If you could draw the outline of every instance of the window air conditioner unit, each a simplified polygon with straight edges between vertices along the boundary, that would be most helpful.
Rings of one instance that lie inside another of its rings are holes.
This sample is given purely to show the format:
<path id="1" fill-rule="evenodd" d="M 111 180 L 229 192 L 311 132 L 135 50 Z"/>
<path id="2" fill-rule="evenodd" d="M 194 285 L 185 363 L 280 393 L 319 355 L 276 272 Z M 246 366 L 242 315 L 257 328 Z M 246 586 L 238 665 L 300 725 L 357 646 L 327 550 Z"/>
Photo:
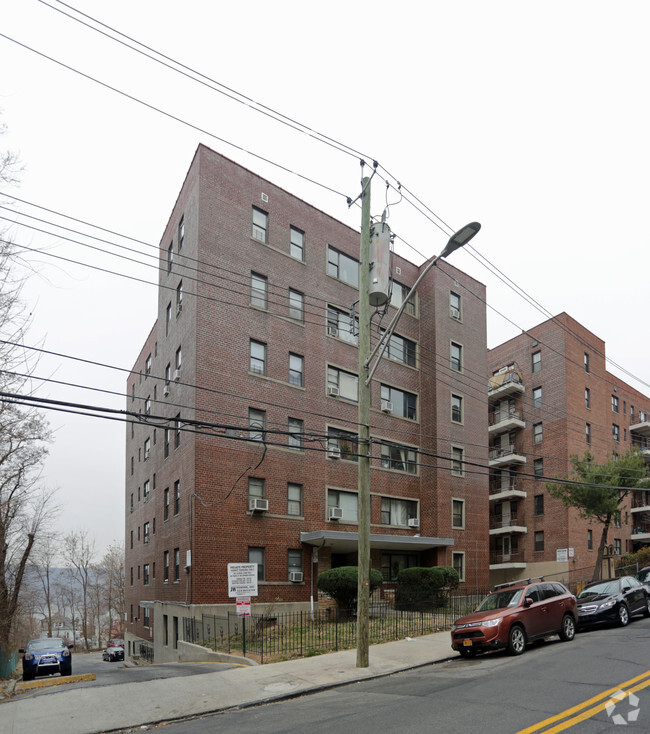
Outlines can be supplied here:
<path id="1" fill-rule="evenodd" d="M 450 316 L 454 318 L 459 320 L 460 318 L 460 311 L 459 309 L 454 307 L 450 307 Z"/>
<path id="2" fill-rule="evenodd" d="M 303 572 L 295 571 L 290 571 L 289 574 L 289 581 L 292 582 L 298 583 L 303 581 Z"/>
<path id="3" fill-rule="evenodd" d="M 329 507 L 328 516 L 328 520 L 337 520 L 342 519 L 343 515 L 343 511 L 341 507 Z"/>
<path id="4" fill-rule="evenodd" d="M 328 448 L 328 457 L 332 459 L 340 459 L 341 455 L 341 451 L 339 447 L 333 446 Z"/>
<path id="5" fill-rule="evenodd" d="M 418 518 L 409 518 L 408 521 L 408 527 L 414 528 L 418 528 L 420 523 Z"/>
<path id="6" fill-rule="evenodd" d="M 178 303 L 176 306 L 176 314 L 177 316 L 181 313 L 182 309 L 182 303 Z"/>
<path id="7" fill-rule="evenodd" d="M 170 390 L 169 385 L 166 384 L 163 389 L 163 394 L 165 397 L 169 395 L 170 394 Z"/>
<path id="8" fill-rule="evenodd" d="M 179 381 L 180 375 L 180 369 L 176 369 L 174 373 L 174 381 Z"/>
<path id="9" fill-rule="evenodd" d="M 263 498 L 251 497 L 249 500 L 249 510 L 253 512 L 257 511 L 264 512 L 268 511 L 268 500 Z"/>
<path id="10" fill-rule="evenodd" d="M 338 397 L 340 393 L 339 392 L 339 388 L 335 386 L 328 386 L 327 391 L 327 395 L 333 397 Z"/>
<path id="11" fill-rule="evenodd" d="M 393 409 L 393 405 L 391 401 L 386 400 L 382 400 L 381 403 L 381 408 L 382 412 L 387 413 L 392 413 Z"/>
<path id="12" fill-rule="evenodd" d="M 338 335 L 339 331 L 337 327 L 332 325 L 328 325 L 328 334 L 329 336 L 338 337 Z"/>

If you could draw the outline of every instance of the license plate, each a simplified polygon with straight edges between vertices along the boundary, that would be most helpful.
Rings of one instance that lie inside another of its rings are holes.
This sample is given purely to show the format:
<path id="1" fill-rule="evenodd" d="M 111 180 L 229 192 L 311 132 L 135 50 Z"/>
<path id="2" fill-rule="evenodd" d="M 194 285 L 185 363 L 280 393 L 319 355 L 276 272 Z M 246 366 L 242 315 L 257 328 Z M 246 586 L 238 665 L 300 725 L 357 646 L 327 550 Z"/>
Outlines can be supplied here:
<path id="1" fill-rule="evenodd" d="M 471 647 L 472 645 L 472 640 L 468 639 L 464 639 L 466 640 L 463 640 L 463 646 L 467 647 Z"/>

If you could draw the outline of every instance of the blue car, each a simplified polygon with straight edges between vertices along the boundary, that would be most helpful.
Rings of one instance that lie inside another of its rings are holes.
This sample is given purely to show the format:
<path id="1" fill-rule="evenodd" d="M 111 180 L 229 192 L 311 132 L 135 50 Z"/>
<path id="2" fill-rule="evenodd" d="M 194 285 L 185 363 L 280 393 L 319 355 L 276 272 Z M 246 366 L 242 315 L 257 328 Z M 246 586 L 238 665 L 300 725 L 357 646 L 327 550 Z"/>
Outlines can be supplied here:
<path id="1" fill-rule="evenodd" d="M 63 676 L 71 676 L 72 668 L 72 658 L 71 653 L 72 645 L 68 645 L 60 638 L 43 638 L 30 641 L 26 648 L 18 650 L 23 654 L 22 662 L 23 666 L 23 681 L 33 680 L 37 676 L 48 675 L 59 673 Z"/>

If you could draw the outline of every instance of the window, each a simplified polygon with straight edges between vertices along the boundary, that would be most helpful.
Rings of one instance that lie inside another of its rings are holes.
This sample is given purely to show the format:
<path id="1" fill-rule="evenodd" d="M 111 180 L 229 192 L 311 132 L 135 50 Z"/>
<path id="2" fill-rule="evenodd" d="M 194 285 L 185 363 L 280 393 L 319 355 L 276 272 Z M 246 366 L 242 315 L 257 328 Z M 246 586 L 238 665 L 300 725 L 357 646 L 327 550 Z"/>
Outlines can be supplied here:
<path id="1" fill-rule="evenodd" d="M 151 438 L 146 438 L 144 444 L 144 458 L 145 462 L 149 458 L 151 450 Z"/>
<path id="2" fill-rule="evenodd" d="M 143 585 L 149 585 L 150 579 L 150 566 L 148 563 L 143 565 Z"/>
<path id="3" fill-rule="evenodd" d="M 174 581 L 177 582 L 180 580 L 180 549 L 175 547 L 174 552 Z"/>
<path id="4" fill-rule="evenodd" d="M 266 374 L 266 344 L 250 339 L 250 362 L 249 366 L 250 372 L 257 374 L 264 375 Z"/>
<path id="5" fill-rule="evenodd" d="M 342 511 L 342 520 L 349 522 L 358 522 L 358 500 L 357 493 L 330 489 L 328 492 L 328 508 L 333 507 L 339 507 Z"/>
<path id="6" fill-rule="evenodd" d="M 621 526 L 621 512 L 620 510 L 616 510 L 613 515 L 613 519 L 612 523 L 614 528 L 620 528 Z"/>
<path id="7" fill-rule="evenodd" d="M 181 420 L 180 413 L 175 416 L 174 421 L 174 433 L 175 439 L 174 441 L 176 449 L 180 447 L 181 441 Z"/>
<path id="8" fill-rule="evenodd" d="M 585 436 L 586 442 L 589 446 L 591 443 L 591 427 L 590 423 L 586 423 L 585 426 Z"/>
<path id="9" fill-rule="evenodd" d="M 358 281 L 359 265 L 358 261 L 350 257 L 328 245 L 328 259 L 327 274 L 336 278 L 354 287 L 358 287 Z"/>
<path id="10" fill-rule="evenodd" d="M 451 419 L 453 422 L 462 423 L 463 421 L 463 397 L 453 394 L 451 396 Z"/>
<path id="11" fill-rule="evenodd" d="M 584 368 L 586 373 L 590 373 L 589 360 L 589 355 L 588 353 L 584 353 Z"/>
<path id="12" fill-rule="evenodd" d="M 462 358 L 462 346 L 454 342 L 451 342 L 451 369 L 458 371 L 462 371 L 463 367 Z"/>
<path id="13" fill-rule="evenodd" d="M 151 374 L 152 362 L 152 358 L 151 354 L 149 354 L 146 359 L 145 364 L 145 378 Z"/>
<path id="14" fill-rule="evenodd" d="M 593 550 L 593 532 L 591 529 L 587 530 L 587 549 L 589 550 Z"/>
<path id="15" fill-rule="evenodd" d="M 265 581 L 265 548 L 259 547 L 249 547 L 248 552 L 248 562 L 257 564 L 257 577 L 258 581 Z"/>
<path id="16" fill-rule="evenodd" d="M 258 308 L 266 310 L 267 306 L 268 282 L 265 276 L 252 272 L 251 275 L 251 305 Z"/>
<path id="17" fill-rule="evenodd" d="M 544 552 L 544 531 L 536 531 L 534 534 L 534 552 Z"/>
<path id="18" fill-rule="evenodd" d="M 622 551 L 622 546 L 621 539 L 619 538 L 614 538 L 614 555 L 619 556 L 621 555 Z"/>
<path id="19" fill-rule="evenodd" d="M 179 223 L 178 228 L 178 247 L 179 253 L 182 249 L 184 244 L 184 216 L 182 216 Z"/>
<path id="20" fill-rule="evenodd" d="M 386 352 L 388 358 L 395 360 L 412 367 L 416 367 L 416 343 L 409 339 L 393 334 L 390 338 Z M 381 329 L 382 337 L 385 333 L 386 329 Z"/>
<path id="21" fill-rule="evenodd" d="M 170 301 L 166 307 L 165 324 L 165 335 L 168 337 L 170 324 L 171 323 L 172 305 Z"/>
<path id="22" fill-rule="evenodd" d="M 619 414 L 619 399 L 617 396 L 613 395 L 611 397 L 611 404 L 612 412 Z"/>
<path id="23" fill-rule="evenodd" d="M 134 545 L 134 533 L 132 529 L 130 532 L 130 549 L 133 549 Z"/>
<path id="24" fill-rule="evenodd" d="M 589 388 L 585 388 L 585 408 L 590 409 L 591 406 L 590 401 L 590 390 Z"/>
<path id="25" fill-rule="evenodd" d="M 533 407 L 538 408 L 542 407 L 542 387 L 533 388 Z"/>
<path id="26" fill-rule="evenodd" d="M 392 414 L 412 420 L 417 420 L 417 396 L 413 394 L 385 385 L 381 385 L 381 398 L 382 404 L 389 403 L 392 405 Z"/>
<path id="27" fill-rule="evenodd" d="M 249 477 L 248 482 L 248 496 L 249 500 L 257 498 L 261 499 L 265 497 L 265 480 L 260 478 Z"/>
<path id="28" fill-rule="evenodd" d="M 171 433 L 171 428 L 165 428 L 164 433 L 164 456 L 165 458 L 169 456 L 170 449 Z"/>
<path id="29" fill-rule="evenodd" d="M 540 444 L 543 439 L 543 425 L 541 422 L 533 425 L 533 440 L 534 444 Z"/>
<path id="30" fill-rule="evenodd" d="M 289 356 L 289 384 L 296 386 L 303 387 L 304 383 L 304 357 L 290 353 Z"/>
<path id="31" fill-rule="evenodd" d="M 417 474 L 417 462 L 416 451 L 408 447 L 392 443 L 382 442 L 381 447 L 381 466 L 385 468 L 408 473 L 413 475 Z"/>
<path id="32" fill-rule="evenodd" d="M 541 363 L 542 358 L 541 351 L 537 350 L 539 351 L 534 352 L 531 357 L 532 361 L 532 373 L 536 373 L 541 371 Z"/>
<path id="33" fill-rule="evenodd" d="M 353 318 L 349 311 L 345 311 L 332 306 L 328 306 L 327 320 L 328 324 L 328 335 L 333 336 L 354 344 L 358 344 L 358 319 L 355 317 L 353 322 Z"/>
<path id="34" fill-rule="evenodd" d="M 171 272 L 173 264 L 173 241 L 171 241 L 167 251 L 168 258 L 168 262 L 167 264 L 168 268 L 168 272 Z"/>
<path id="35" fill-rule="evenodd" d="M 396 554 L 382 553 L 381 560 L 381 568 L 384 581 L 396 581 L 399 573 L 402 569 L 417 566 L 420 564 L 419 557 L 415 554 Z"/>
<path id="36" fill-rule="evenodd" d="M 264 441 L 264 433 L 266 412 L 258 409 L 249 408 L 249 440 L 258 441 Z"/>
<path id="37" fill-rule="evenodd" d="M 399 309 L 410 293 L 410 288 L 396 281 L 393 281 L 391 295 L 390 304 Z M 416 315 L 416 294 L 414 293 L 410 300 L 407 303 L 404 310 L 404 313 L 414 316 Z"/>
<path id="38" fill-rule="evenodd" d="M 382 497 L 381 504 L 381 524 L 408 527 L 408 520 L 412 518 L 417 518 L 417 502 L 389 497 Z"/>
<path id="39" fill-rule="evenodd" d="M 163 519 L 167 521 L 169 517 L 170 503 L 170 492 L 169 488 L 165 488 L 163 495 L 164 500 L 163 503 Z"/>
<path id="40" fill-rule="evenodd" d="M 461 310 L 461 296 L 452 291 L 451 290 L 449 298 L 450 316 L 455 319 L 460 320 L 462 315 Z"/>
<path id="41" fill-rule="evenodd" d="M 177 371 L 180 371 L 182 364 L 182 350 L 180 345 L 176 351 L 175 358 L 175 367 Z"/>
<path id="42" fill-rule="evenodd" d="M 453 567 L 456 571 L 458 573 L 459 581 L 465 581 L 465 556 L 464 552 L 452 552 L 452 563 Z"/>
<path id="43" fill-rule="evenodd" d="M 145 415 L 150 415 L 151 411 L 151 398 L 149 395 L 145 400 L 144 409 Z"/>
<path id="44" fill-rule="evenodd" d="M 305 237 L 304 232 L 292 226 L 290 228 L 290 256 L 298 260 L 304 261 L 304 239 Z"/>
<path id="45" fill-rule="evenodd" d="M 253 207 L 252 236 L 253 238 L 261 242 L 267 243 L 268 239 L 268 214 L 262 210 L 255 207 Z"/>
<path id="46" fill-rule="evenodd" d="M 328 428 L 328 451 L 338 450 L 338 455 L 342 460 L 358 461 L 358 435 L 353 433 L 333 428 Z"/>
<path id="47" fill-rule="evenodd" d="M 134 584 L 134 570 L 132 566 L 130 569 L 130 585 L 133 586 Z"/>
<path id="48" fill-rule="evenodd" d="M 149 498 L 150 492 L 150 480 L 145 480 L 143 487 L 143 498 L 145 502 L 147 502 Z"/>
<path id="49" fill-rule="evenodd" d="M 151 609 L 148 607 L 144 607 L 143 610 L 143 624 L 145 628 L 150 628 L 151 626 Z"/>
<path id="50" fill-rule="evenodd" d="M 164 563 L 164 579 L 163 577 L 164 582 L 169 582 L 170 558 L 169 550 L 165 550 L 163 554 L 164 558 L 163 565 Z"/>
<path id="51" fill-rule="evenodd" d="M 181 489 L 180 480 L 176 480 L 174 483 L 174 507 L 173 511 L 174 515 L 179 515 L 180 511 L 180 495 Z"/>
<path id="52" fill-rule="evenodd" d="M 165 370 L 164 376 L 165 382 L 165 386 L 169 386 L 171 379 L 171 364 L 167 363 Z"/>
<path id="53" fill-rule="evenodd" d="M 612 424 L 612 436 L 614 441 L 618 442 L 620 439 L 620 429 L 618 425 L 616 424 Z"/>
<path id="54" fill-rule="evenodd" d="M 452 447 L 451 456 L 451 472 L 452 476 L 457 476 L 461 477 L 464 476 L 464 449 L 459 447 Z"/>
<path id="55" fill-rule="evenodd" d="M 304 321 L 304 294 L 294 289 L 289 289 L 289 317 L 299 321 Z"/>
<path id="56" fill-rule="evenodd" d="M 465 525 L 465 516 L 464 512 L 465 508 L 465 504 L 464 500 L 456 499 L 452 499 L 452 527 L 456 529 L 464 529 Z"/>
<path id="57" fill-rule="evenodd" d="M 354 402 L 358 402 L 358 379 L 357 375 L 340 370 L 334 367 L 328 366 L 328 378 L 327 383 L 329 395 L 333 392 L 330 388 L 336 388 L 338 391 L 338 397 Z"/>
<path id="58" fill-rule="evenodd" d="M 289 483 L 287 486 L 287 514 L 294 516 L 302 516 L 302 493 L 303 489 L 301 484 Z"/>
<path id="59" fill-rule="evenodd" d="M 176 317 L 180 314 L 183 304 L 183 284 L 181 279 L 178 285 L 176 291 Z"/>
<path id="60" fill-rule="evenodd" d="M 540 516 L 544 514 L 544 494 L 538 494 L 534 496 L 534 516 Z"/>
<path id="61" fill-rule="evenodd" d="M 291 572 L 302 572 L 302 550 L 288 550 L 288 574 L 291 574 Z"/>
<path id="62" fill-rule="evenodd" d="M 292 448 L 301 449 L 302 447 L 303 421 L 299 419 L 289 418 L 288 421 L 288 445 Z"/>

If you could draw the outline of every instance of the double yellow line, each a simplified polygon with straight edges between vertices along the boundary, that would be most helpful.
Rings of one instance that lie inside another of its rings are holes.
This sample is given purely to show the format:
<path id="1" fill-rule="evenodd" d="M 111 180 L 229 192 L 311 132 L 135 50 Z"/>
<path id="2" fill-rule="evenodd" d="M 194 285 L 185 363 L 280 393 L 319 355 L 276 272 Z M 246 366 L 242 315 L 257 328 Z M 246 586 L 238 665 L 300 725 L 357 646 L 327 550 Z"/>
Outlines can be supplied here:
<path id="1" fill-rule="evenodd" d="M 530 734 L 544 730 L 542 734 L 555 734 L 571 727 L 587 719 L 604 710 L 607 706 L 617 704 L 622 698 L 618 695 L 615 700 L 610 697 L 620 691 L 626 696 L 650 686 L 650 670 L 644 673 L 579 704 L 532 726 L 517 732 L 517 734 Z"/>

